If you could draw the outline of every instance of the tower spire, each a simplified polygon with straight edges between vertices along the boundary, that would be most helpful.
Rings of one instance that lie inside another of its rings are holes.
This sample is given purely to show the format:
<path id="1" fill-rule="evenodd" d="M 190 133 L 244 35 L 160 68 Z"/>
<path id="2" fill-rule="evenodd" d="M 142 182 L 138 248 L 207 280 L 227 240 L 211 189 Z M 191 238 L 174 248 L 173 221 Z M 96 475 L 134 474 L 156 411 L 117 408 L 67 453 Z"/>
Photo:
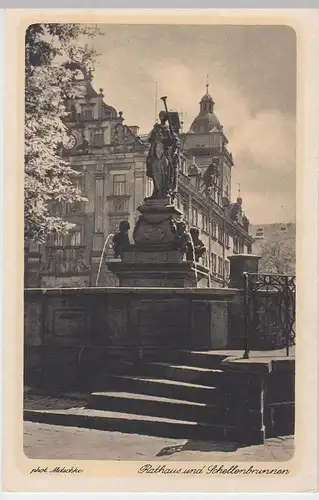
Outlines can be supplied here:
<path id="1" fill-rule="evenodd" d="M 209 91 L 209 76 L 207 73 L 206 78 L 206 95 L 208 95 Z"/>

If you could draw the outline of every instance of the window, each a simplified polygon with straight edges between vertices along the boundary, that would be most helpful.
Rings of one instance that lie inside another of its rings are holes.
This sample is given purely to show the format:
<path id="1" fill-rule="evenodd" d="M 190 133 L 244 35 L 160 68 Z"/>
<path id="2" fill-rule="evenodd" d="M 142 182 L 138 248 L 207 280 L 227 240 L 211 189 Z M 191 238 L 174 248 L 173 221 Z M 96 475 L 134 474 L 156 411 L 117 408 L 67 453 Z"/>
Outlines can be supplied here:
<path id="1" fill-rule="evenodd" d="M 103 130 L 101 129 L 98 129 L 91 131 L 90 138 L 90 142 L 92 146 L 103 146 L 104 142 L 104 137 Z"/>
<path id="2" fill-rule="evenodd" d="M 280 230 L 282 231 L 280 232 L 286 232 L 286 228 L 287 230 L 286 226 L 281 226 Z"/>
<path id="3" fill-rule="evenodd" d="M 212 237 L 213 239 L 217 239 L 217 226 L 216 222 L 212 221 L 211 223 Z"/>
<path id="4" fill-rule="evenodd" d="M 53 236 L 52 240 L 53 246 L 63 246 L 64 240 L 63 236 L 60 234 L 54 233 Z"/>
<path id="5" fill-rule="evenodd" d="M 264 236 L 264 229 L 262 227 L 258 227 L 256 231 L 256 238 L 263 238 Z"/>
<path id="6" fill-rule="evenodd" d="M 188 173 L 187 172 L 186 160 L 184 157 L 182 160 L 181 158 L 180 165 L 180 171 L 184 174 Z"/>
<path id="7" fill-rule="evenodd" d="M 188 220 L 189 218 L 189 207 L 187 202 L 186 199 L 183 199 L 182 202 L 182 209 L 185 219 Z"/>
<path id="8" fill-rule="evenodd" d="M 223 259 L 220 257 L 218 257 L 218 274 L 219 276 L 223 276 Z"/>
<path id="9" fill-rule="evenodd" d="M 125 175 L 119 174 L 121 175 L 114 175 L 113 178 L 113 194 L 118 196 L 127 194 L 126 193 L 126 179 Z"/>
<path id="10" fill-rule="evenodd" d="M 239 242 L 237 237 L 234 237 L 233 242 L 233 249 L 234 253 L 239 253 Z"/>
<path id="11" fill-rule="evenodd" d="M 82 240 L 81 235 L 81 231 L 79 230 L 74 230 L 70 235 L 70 246 L 81 246 Z"/>
<path id="12" fill-rule="evenodd" d="M 229 234 L 226 230 L 225 233 L 225 244 L 228 248 L 230 245 L 229 238 Z"/>
<path id="13" fill-rule="evenodd" d="M 85 106 L 87 107 L 83 107 L 82 114 L 83 119 L 86 120 L 92 120 L 93 118 L 93 107 L 89 106 Z"/>
<path id="14" fill-rule="evenodd" d="M 208 219 L 207 215 L 203 212 L 201 213 L 202 217 L 201 222 L 201 227 L 203 231 L 208 232 Z"/>
<path id="15" fill-rule="evenodd" d="M 212 264 L 212 271 L 213 273 L 217 273 L 217 255 L 213 253 L 211 254 Z"/>
<path id="16" fill-rule="evenodd" d="M 229 277 L 230 269 L 230 264 L 229 260 L 225 260 L 225 278 L 228 278 Z"/>
<path id="17" fill-rule="evenodd" d="M 104 179 L 102 178 L 97 178 L 95 182 L 95 232 L 100 233 L 104 232 L 103 231 L 103 199 L 104 183 Z"/>
<path id="18" fill-rule="evenodd" d="M 221 243 L 223 243 L 223 227 L 220 225 L 218 225 L 218 241 Z"/>
<path id="19" fill-rule="evenodd" d="M 194 207 L 192 207 L 192 216 L 191 221 L 194 226 L 198 226 L 198 210 Z"/>

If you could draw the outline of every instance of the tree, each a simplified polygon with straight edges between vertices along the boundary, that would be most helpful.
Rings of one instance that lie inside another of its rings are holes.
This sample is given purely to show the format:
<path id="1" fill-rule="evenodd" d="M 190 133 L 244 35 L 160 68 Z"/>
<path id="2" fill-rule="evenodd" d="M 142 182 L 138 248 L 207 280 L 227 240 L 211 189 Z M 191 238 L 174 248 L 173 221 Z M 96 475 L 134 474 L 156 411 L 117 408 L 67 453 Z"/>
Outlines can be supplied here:
<path id="1" fill-rule="evenodd" d="M 74 186 L 73 179 L 78 174 L 61 155 L 61 143 L 66 131 L 63 120 L 66 115 L 67 100 L 82 97 L 84 89 L 74 83 L 76 71 L 74 62 L 86 68 L 93 67 L 96 60 L 96 52 L 85 44 L 86 39 L 96 36 L 98 29 L 78 24 L 33 24 L 26 30 L 25 45 L 25 200 L 24 204 L 25 216 L 24 233 L 25 239 L 32 239 L 38 242 L 44 242 L 48 234 L 52 232 L 66 234 L 74 225 L 50 213 L 50 202 L 56 201 L 72 203 L 84 200 L 79 189 Z"/>
<path id="2" fill-rule="evenodd" d="M 295 262 L 296 258 L 295 251 L 295 238 L 289 235 L 283 235 L 275 231 L 271 238 L 262 245 L 260 253 L 261 257 L 259 264 L 259 269 L 261 273 L 291 274 L 295 274 Z"/>

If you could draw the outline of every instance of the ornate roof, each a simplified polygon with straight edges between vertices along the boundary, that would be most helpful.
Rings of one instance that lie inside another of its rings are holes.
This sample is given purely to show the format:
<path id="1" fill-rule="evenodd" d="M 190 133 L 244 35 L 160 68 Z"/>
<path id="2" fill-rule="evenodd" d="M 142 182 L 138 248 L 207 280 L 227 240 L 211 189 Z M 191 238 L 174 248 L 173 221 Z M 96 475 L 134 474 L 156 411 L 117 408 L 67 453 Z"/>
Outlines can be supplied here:
<path id="1" fill-rule="evenodd" d="M 210 133 L 215 129 L 219 130 L 222 128 L 220 122 L 218 118 L 214 112 L 214 102 L 211 96 L 208 91 L 208 83 L 206 86 L 206 91 L 205 95 L 201 98 L 200 105 L 200 111 L 198 115 L 194 120 L 190 128 L 189 132 L 194 133 Z"/>
<path id="2" fill-rule="evenodd" d="M 190 132 L 197 133 L 209 133 L 215 129 L 220 129 L 221 125 L 219 120 L 217 116 L 213 113 L 208 113 L 202 114 L 200 113 L 194 120 L 190 128 Z"/>

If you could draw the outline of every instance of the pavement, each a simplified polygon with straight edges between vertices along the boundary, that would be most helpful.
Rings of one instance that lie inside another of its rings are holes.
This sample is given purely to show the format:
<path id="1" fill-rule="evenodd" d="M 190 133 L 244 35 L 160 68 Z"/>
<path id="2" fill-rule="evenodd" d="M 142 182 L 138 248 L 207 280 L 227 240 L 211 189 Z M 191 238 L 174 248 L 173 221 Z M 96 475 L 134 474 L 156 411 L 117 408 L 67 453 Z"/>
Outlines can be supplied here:
<path id="1" fill-rule="evenodd" d="M 132 434 L 59 426 L 29 422 L 24 422 L 24 451 L 27 457 L 34 459 L 85 460 L 131 460 L 190 461 L 268 461 L 286 461 L 292 458 L 294 449 L 292 436 L 286 437 L 279 437 L 266 440 L 265 445 L 258 445 L 242 447 L 233 443 L 225 443 L 210 441 L 202 441 L 162 438 Z"/>
<path id="2" fill-rule="evenodd" d="M 292 458 L 294 451 L 294 441 L 293 436 L 277 437 L 266 440 L 265 445 L 242 446 L 235 443 L 211 441 L 199 441 L 187 439 L 173 439 L 115 432 L 53 425 L 31 422 L 24 422 L 24 452 L 30 459 L 47 459 L 106 460 L 129 460 L 192 461 L 286 461 Z M 26 392 L 24 405 L 26 409 L 34 410 L 49 409 L 62 409 L 71 407 L 81 407 L 85 401 L 84 396 L 76 394 L 68 398 L 54 397 L 34 394 Z"/>

